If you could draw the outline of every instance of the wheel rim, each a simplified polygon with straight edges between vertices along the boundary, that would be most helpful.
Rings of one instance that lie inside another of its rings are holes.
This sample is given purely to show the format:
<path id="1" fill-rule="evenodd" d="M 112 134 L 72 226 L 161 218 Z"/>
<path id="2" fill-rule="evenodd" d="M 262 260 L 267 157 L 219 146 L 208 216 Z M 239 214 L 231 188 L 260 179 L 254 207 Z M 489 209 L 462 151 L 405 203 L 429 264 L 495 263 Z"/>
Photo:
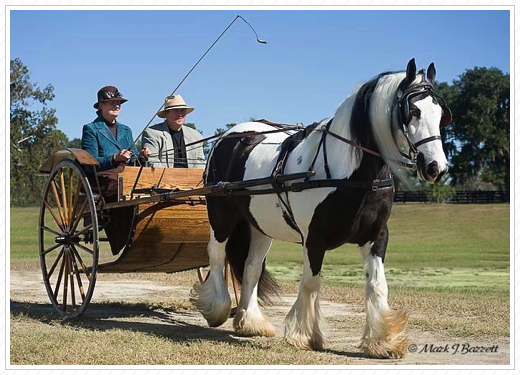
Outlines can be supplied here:
<path id="1" fill-rule="evenodd" d="M 84 313 L 92 297 L 96 279 L 99 253 L 98 225 L 94 198 L 88 181 L 82 169 L 74 161 L 64 160 L 53 168 L 46 186 L 40 211 L 39 228 L 39 245 L 40 265 L 47 292 L 52 304 L 61 315 L 67 318 L 75 318 Z"/>

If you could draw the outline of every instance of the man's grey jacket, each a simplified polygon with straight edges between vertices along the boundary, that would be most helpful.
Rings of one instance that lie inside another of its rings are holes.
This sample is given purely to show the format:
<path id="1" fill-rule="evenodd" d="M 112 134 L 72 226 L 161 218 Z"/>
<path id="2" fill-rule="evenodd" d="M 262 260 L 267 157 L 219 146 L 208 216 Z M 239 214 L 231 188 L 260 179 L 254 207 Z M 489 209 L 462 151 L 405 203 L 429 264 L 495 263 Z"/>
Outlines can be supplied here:
<path id="1" fill-rule="evenodd" d="M 166 120 L 164 122 L 154 125 L 144 131 L 142 139 L 142 148 L 146 147 L 151 151 L 151 155 L 148 159 L 152 167 L 162 167 L 173 168 L 174 164 L 175 156 L 173 151 L 174 147 L 168 126 Z M 183 125 L 182 129 L 184 137 L 184 141 L 187 146 L 186 151 L 187 158 L 189 168 L 205 168 L 205 161 L 202 142 L 188 147 L 188 144 L 203 139 L 202 135 L 197 131 L 193 129 Z"/>

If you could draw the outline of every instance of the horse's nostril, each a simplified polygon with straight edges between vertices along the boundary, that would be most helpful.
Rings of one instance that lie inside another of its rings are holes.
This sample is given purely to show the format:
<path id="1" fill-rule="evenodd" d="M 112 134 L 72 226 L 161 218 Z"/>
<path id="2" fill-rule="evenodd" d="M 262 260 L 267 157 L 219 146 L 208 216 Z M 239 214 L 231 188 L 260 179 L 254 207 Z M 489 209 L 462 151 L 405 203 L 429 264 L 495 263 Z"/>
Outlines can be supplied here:
<path id="1" fill-rule="evenodd" d="M 435 180 L 436 183 L 439 182 L 446 173 L 447 172 L 447 168 L 446 170 L 441 171 Z"/>
<path id="2" fill-rule="evenodd" d="M 439 174 L 440 170 L 439 169 L 438 164 L 436 161 L 432 161 L 434 162 L 429 163 L 426 171 L 428 176 L 429 176 L 432 178 L 436 178 Z"/>

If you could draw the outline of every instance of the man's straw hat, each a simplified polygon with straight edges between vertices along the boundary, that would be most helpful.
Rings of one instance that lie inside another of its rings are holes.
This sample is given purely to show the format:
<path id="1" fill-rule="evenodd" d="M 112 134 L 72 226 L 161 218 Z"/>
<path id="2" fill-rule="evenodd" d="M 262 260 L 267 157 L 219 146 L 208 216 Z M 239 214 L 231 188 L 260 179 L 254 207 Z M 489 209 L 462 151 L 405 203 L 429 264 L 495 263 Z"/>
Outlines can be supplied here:
<path id="1" fill-rule="evenodd" d="M 194 107 L 189 107 L 184 100 L 181 95 L 173 95 L 175 96 L 170 96 L 166 97 L 164 105 L 162 110 L 161 110 L 157 113 L 158 117 L 162 118 L 166 118 L 166 115 L 167 111 L 174 109 L 186 109 L 186 114 L 188 114 L 194 111 Z"/>

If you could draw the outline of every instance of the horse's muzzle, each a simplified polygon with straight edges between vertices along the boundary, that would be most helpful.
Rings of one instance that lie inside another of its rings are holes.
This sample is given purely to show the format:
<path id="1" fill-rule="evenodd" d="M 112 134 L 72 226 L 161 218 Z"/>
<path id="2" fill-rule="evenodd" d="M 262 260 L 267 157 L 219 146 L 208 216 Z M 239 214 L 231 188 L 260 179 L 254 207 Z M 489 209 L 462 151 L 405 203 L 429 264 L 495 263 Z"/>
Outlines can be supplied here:
<path id="1" fill-rule="evenodd" d="M 440 181 L 447 171 L 447 168 L 441 169 L 437 161 L 432 161 L 427 164 L 426 163 L 423 153 L 419 153 L 417 157 L 417 167 L 419 178 L 423 181 L 430 183 L 435 183 Z"/>

